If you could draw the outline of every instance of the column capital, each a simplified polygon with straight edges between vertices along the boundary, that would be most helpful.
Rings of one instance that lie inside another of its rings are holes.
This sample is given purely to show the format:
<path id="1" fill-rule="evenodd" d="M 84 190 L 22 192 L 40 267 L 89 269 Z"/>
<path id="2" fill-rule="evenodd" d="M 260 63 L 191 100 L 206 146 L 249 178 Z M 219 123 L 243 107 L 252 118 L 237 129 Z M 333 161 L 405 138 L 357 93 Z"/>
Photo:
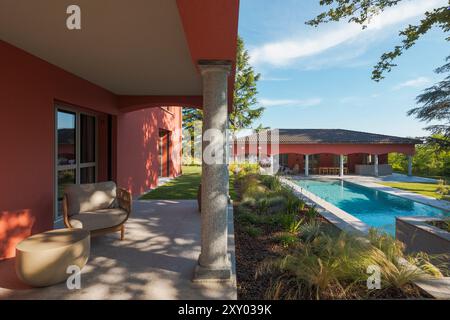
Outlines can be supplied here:
<path id="1" fill-rule="evenodd" d="M 226 60 L 199 60 L 198 62 L 198 66 L 202 75 L 209 72 L 224 72 L 228 74 L 230 73 L 232 65 L 232 61 Z"/>

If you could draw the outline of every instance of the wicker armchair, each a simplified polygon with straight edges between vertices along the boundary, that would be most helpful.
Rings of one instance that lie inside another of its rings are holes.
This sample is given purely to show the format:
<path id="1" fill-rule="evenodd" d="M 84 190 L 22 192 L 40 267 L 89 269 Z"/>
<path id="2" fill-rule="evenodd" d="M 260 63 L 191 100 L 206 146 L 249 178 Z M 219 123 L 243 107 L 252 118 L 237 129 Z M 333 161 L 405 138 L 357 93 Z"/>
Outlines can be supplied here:
<path id="1" fill-rule="evenodd" d="M 66 187 L 63 199 L 63 209 L 64 223 L 67 228 L 78 228 L 88 230 L 92 236 L 102 235 L 108 233 L 121 231 L 121 240 L 124 240 L 125 228 L 125 224 L 131 214 L 132 208 L 132 195 L 126 190 L 117 187 L 113 181 L 99 183 L 76 185 L 70 185 Z"/>

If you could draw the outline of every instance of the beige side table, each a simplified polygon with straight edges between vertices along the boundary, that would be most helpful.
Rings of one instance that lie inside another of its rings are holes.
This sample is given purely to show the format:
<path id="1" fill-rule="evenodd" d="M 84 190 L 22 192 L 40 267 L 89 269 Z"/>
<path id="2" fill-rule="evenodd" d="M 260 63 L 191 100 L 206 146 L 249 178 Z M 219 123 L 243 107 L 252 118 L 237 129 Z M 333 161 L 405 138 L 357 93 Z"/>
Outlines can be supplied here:
<path id="1" fill-rule="evenodd" d="M 71 274 L 67 272 L 68 267 L 75 265 L 82 269 L 85 265 L 89 257 L 90 249 L 90 235 L 89 231 L 78 229 L 58 229 L 34 235 L 20 242 L 16 247 L 16 263 L 15 267 L 17 275 L 24 283 L 34 287 L 42 287 L 56 284 L 65 281 Z"/>

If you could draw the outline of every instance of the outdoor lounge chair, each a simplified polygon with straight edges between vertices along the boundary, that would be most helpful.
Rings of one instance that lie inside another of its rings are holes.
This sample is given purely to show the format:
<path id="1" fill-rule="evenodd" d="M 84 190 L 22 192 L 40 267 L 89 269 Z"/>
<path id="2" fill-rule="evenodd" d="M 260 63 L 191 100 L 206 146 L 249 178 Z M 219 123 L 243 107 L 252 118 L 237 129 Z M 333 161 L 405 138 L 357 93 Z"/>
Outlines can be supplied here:
<path id="1" fill-rule="evenodd" d="M 121 240 L 124 239 L 125 226 L 124 225 L 131 213 L 132 205 L 132 197 L 129 191 L 116 187 L 114 181 L 105 182 L 90 184 L 70 185 L 65 188 L 63 200 L 63 209 L 64 223 L 67 228 L 76 228 L 88 230 L 92 236 L 100 235 L 107 233 L 121 231 Z"/>

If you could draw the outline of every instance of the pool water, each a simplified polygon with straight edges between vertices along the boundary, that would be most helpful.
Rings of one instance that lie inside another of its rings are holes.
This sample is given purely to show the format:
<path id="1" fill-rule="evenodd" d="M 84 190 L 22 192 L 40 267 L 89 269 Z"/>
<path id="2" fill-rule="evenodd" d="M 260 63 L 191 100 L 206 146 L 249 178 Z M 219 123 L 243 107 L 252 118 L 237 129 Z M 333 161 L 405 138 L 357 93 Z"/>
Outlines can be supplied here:
<path id="1" fill-rule="evenodd" d="M 392 195 L 387 193 L 344 181 L 336 180 L 296 180 L 295 183 L 326 201 L 345 211 L 370 226 L 380 229 L 389 233 L 395 236 L 395 217 L 404 216 L 428 216 L 432 217 L 443 216 L 450 216 L 450 213 L 439 209 L 404 198 Z"/>

